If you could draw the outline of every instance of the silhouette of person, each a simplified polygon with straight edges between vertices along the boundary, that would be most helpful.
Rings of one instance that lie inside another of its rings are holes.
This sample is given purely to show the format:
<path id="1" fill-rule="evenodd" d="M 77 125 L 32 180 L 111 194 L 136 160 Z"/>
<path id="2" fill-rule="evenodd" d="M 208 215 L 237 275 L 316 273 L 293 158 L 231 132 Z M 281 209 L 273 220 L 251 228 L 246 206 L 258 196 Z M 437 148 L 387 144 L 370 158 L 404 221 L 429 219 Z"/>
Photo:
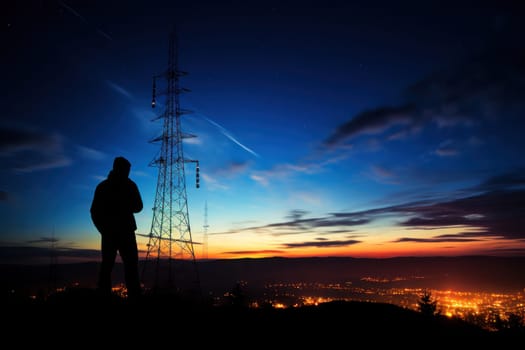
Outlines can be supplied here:
<path id="1" fill-rule="evenodd" d="M 111 276 L 117 254 L 119 252 L 124 268 L 124 276 L 129 298 L 137 298 L 141 293 L 141 289 L 138 268 L 138 252 L 135 233 L 137 228 L 134 213 L 140 212 L 143 208 L 142 198 L 136 183 L 129 178 L 131 164 L 125 157 L 115 157 L 113 167 L 107 178 L 98 184 L 95 190 L 90 210 L 91 218 L 95 226 L 101 235 L 101 253 L 102 259 L 98 279 L 98 289 L 102 294 L 107 296 L 111 295 Z"/>

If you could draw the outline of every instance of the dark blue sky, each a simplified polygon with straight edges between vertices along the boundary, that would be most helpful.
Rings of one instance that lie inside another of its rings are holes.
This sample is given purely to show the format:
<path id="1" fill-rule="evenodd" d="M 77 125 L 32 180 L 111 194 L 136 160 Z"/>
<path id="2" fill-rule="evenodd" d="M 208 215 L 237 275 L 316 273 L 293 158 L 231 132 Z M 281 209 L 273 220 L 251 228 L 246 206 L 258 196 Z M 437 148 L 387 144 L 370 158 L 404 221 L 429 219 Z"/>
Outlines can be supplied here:
<path id="1" fill-rule="evenodd" d="M 145 210 L 137 216 L 140 233 L 149 233 L 157 171 L 148 165 L 159 148 L 148 141 L 159 134 L 161 125 L 150 121 L 155 115 L 150 106 L 152 77 L 167 68 L 168 36 L 175 24 L 178 30 L 180 68 L 190 73 L 181 83 L 192 91 L 181 99 L 182 107 L 195 111 L 183 120 L 183 129 L 199 137 L 184 145 L 185 156 L 201 161 L 201 189 L 194 189 L 194 168 L 187 168 L 190 217 L 195 241 L 203 241 L 204 207 L 208 207 L 209 254 L 217 257 L 327 255 L 370 256 L 488 254 L 523 254 L 525 245 L 524 144 L 525 59 L 523 9 L 519 2 L 395 2 L 383 1 L 349 2 L 286 2 L 70 1 L 9 2 L 2 20 L 2 90 L 0 118 L 0 245 L 12 252 L 12 246 L 46 248 L 52 239 L 70 255 L 90 254 L 98 248 L 98 236 L 88 216 L 95 185 L 106 176 L 116 155 L 125 155 L 133 164 L 131 176 L 144 194 Z"/>

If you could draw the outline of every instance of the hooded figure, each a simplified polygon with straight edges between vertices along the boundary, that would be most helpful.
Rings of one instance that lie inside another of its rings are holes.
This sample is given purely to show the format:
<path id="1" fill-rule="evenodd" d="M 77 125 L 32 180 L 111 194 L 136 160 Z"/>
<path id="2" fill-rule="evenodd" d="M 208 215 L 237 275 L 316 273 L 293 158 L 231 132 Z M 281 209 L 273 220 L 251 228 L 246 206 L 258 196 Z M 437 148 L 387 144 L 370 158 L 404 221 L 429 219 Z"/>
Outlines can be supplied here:
<path id="1" fill-rule="evenodd" d="M 129 297 L 134 297 L 140 294 L 140 284 L 138 274 L 138 252 L 135 234 L 137 228 L 134 213 L 140 212 L 143 208 L 143 202 L 137 186 L 129 177 L 131 163 L 123 157 L 115 157 L 113 167 L 106 179 L 99 183 L 96 188 L 90 210 L 92 221 L 101 235 L 101 245 L 102 261 L 99 274 L 98 289 L 105 294 L 111 294 L 111 275 L 117 253 L 119 253 L 124 265 L 125 279 Z"/>

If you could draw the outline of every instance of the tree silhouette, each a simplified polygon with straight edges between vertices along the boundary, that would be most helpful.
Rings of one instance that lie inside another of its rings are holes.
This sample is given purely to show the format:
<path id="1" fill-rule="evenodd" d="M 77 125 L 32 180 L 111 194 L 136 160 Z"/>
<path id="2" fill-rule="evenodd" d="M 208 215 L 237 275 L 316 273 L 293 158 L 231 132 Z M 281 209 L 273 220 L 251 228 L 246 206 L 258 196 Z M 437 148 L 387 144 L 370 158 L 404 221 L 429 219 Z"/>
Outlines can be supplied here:
<path id="1" fill-rule="evenodd" d="M 498 331 L 503 332 L 507 334 L 520 334 L 525 335 L 525 325 L 523 316 L 516 313 L 509 313 L 507 319 L 502 319 L 499 313 L 495 323 L 495 327 Z"/>
<path id="2" fill-rule="evenodd" d="M 430 291 L 424 290 L 418 302 L 418 306 L 419 310 L 423 315 L 428 316 L 434 316 L 440 314 L 440 310 L 437 310 L 437 300 L 433 298 Z"/>
<path id="3" fill-rule="evenodd" d="M 525 330 L 525 328 L 524 317 L 516 313 L 511 313 L 508 315 L 507 322 L 508 328 L 512 329 L 521 330 Z"/>
<path id="4" fill-rule="evenodd" d="M 246 295 L 246 283 L 242 281 L 238 281 L 234 286 L 231 291 L 227 294 L 229 300 L 229 304 L 234 307 L 239 307 L 237 308 L 243 307 L 243 308 L 248 306 L 248 299 Z"/>

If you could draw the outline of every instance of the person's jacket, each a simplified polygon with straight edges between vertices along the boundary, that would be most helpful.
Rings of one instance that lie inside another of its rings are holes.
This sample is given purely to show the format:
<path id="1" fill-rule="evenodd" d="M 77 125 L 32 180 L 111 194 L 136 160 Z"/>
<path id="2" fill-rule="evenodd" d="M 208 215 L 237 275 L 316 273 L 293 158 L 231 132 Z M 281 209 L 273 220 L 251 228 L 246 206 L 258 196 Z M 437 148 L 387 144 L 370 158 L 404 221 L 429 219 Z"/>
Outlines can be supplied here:
<path id="1" fill-rule="evenodd" d="M 141 196 L 137 186 L 133 181 L 126 176 L 116 173 L 113 169 L 109 174 L 107 179 L 103 180 L 96 188 L 90 211 L 92 220 L 98 231 L 102 234 L 111 234 L 115 232 L 134 232 L 137 228 L 134 213 L 140 212 L 143 208 L 143 204 Z"/>

